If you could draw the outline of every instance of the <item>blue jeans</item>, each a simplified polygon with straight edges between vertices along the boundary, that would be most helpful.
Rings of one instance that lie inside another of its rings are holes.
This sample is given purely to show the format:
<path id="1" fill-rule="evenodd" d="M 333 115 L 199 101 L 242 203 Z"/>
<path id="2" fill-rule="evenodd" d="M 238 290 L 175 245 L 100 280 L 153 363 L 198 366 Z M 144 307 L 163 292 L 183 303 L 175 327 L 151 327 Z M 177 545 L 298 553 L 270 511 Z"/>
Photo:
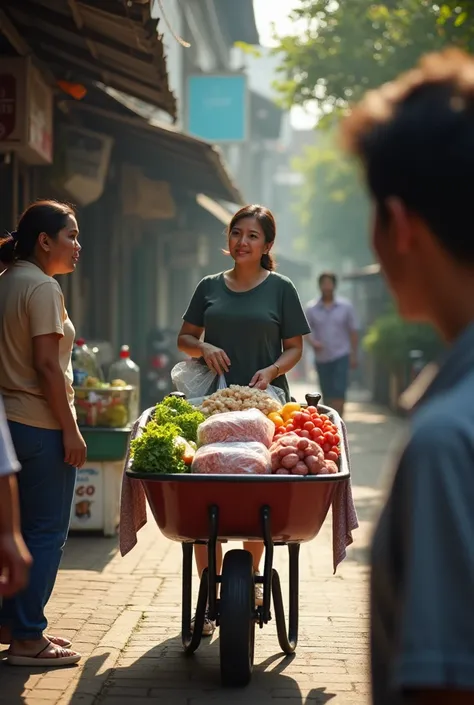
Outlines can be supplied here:
<path id="1" fill-rule="evenodd" d="M 9 424 L 14 446 L 22 468 L 18 475 L 22 534 L 33 559 L 28 586 L 12 599 L 5 600 L 0 610 L 0 625 L 10 627 L 14 639 L 23 640 L 40 639 L 47 626 L 44 609 L 51 595 L 55 582 L 68 532 L 71 510 L 75 487 L 76 469 L 64 462 L 62 432 L 58 430 L 47 430 L 11 422 Z"/>
<path id="2" fill-rule="evenodd" d="M 345 400 L 349 381 L 350 361 L 350 356 L 347 355 L 331 361 L 323 363 L 317 362 L 316 367 L 324 403 L 328 401 L 341 400 Z"/>

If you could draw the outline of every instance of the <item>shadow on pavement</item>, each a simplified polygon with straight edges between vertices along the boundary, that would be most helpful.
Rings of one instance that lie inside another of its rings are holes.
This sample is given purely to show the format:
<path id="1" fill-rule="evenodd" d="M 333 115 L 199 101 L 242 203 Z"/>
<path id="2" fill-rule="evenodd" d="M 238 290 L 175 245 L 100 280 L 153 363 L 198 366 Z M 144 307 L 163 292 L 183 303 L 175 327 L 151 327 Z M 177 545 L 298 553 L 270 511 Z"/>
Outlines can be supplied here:
<path id="1" fill-rule="evenodd" d="M 101 573 L 114 558 L 118 551 L 118 537 L 106 538 L 102 536 L 82 534 L 69 536 L 66 545 L 63 558 L 61 562 L 61 570 L 70 570 L 91 571 Z"/>
<path id="2" fill-rule="evenodd" d="M 244 705 L 258 701 L 260 705 L 274 704 L 274 697 L 285 698 L 285 705 L 322 705 L 333 699 L 336 694 L 327 691 L 324 685 L 312 688 L 306 695 L 302 694 L 299 685 L 291 676 L 285 675 L 285 670 L 291 665 L 293 658 L 277 654 L 256 665 L 250 685 L 242 689 L 223 689 L 220 683 L 219 662 L 219 641 L 217 637 L 211 642 L 203 641 L 198 651 L 191 657 L 183 655 L 180 637 L 172 637 L 133 659 L 123 658 L 115 668 L 104 669 L 108 654 L 92 656 L 86 663 L 69 705 L 81 705 L 85 697 L 99 690 L 93 680 L 98 678 L 103 683 L 98 701 L 102 705 L 116 705 L 118 698 L 123 698 L 124 705 L 139 705 L 144 702 L 143 698 L 150 698 L 163 705 L 184 705 L 191 700 L 194 705 L 203 705 L 210 701 L 221 703 L 225 701 Z"/>
<path id="3" fill-rule="evenodd" d="M 7 665 L 6 660 L 7 647 L 0 646 L 0 705 L 21 705 L 29 700 L 31 703 L 31 691 L 25 692 L 27 681 L 31 689 L 31 679 L 38 678 L 46 673 L 51 672 L 51 669 L 38 667 L 14 667 Z M 60 669 L 62 671 L 67 671 L 69 676 L 71 670 L 77 670 L 77 665 Z"/>

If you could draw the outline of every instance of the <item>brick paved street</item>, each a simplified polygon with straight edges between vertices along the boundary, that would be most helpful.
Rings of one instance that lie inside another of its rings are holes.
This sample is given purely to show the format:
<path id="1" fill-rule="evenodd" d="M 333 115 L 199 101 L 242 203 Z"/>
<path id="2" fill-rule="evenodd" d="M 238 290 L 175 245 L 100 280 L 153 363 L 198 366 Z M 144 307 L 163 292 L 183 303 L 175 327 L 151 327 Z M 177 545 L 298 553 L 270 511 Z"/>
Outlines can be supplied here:
<path id="1" fill-rule="evenodd" d="M 353 459 L 353 488 L 361 525 L 355 536 L 355 543 L 336 576 L 332 575 L 331 524 L 329 519 L 318 539 L 301 549 L 300 638 L 296 656 L 292 659 L 283 658 L 279 650 L 274 623 L 257 632 L 255 670 L 252 684 L 244 691 L 223 691 L 219 686 L 218 634 L 191 658 L 182 656 L 179 636 L 181 547 L 162 538 L 152 520 L 142 532 L 138 546 L 123 560 L 117 552 L 116 540 L 91 537 L 70 538 L 53 598 L 49 606 L 50 632 L 74 638 L 74 644 L 85 656 L 81 666 L 50 671 L 0 666 L 0 703 L 7 705 L 144 705 L 150 701 L 165 705 L 203 705 L 207 701 L 267 705 L 299 705 L 331 702 L 335 705 L 361 705 L 368 702 L 367 652 L 367 576 L 366 553 L 373 518 L 379 506 L 385 455 L 402 423 L 367 405 L 351 403 L 347 415 Z M 286 552 L 282 547 L 276 550 L 276 566 L 286 580 Z"/>

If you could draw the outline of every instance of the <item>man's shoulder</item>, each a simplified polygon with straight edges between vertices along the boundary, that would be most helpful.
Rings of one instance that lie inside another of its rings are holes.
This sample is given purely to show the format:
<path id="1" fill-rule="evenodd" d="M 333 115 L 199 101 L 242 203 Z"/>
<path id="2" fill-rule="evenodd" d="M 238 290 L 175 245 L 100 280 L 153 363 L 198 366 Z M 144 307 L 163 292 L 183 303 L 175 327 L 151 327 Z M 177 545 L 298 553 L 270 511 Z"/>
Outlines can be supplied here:
<path id="1" fill-rule="evenodd" d="M 462 456 L 471 457 L 474 461 L 474 405 L 471 401 L 474 397 L 474 371 L 460 383 L 442 395 L 428 401 L 420 407 L 413 417 L 411 438 L 409 444 L 411 455 L 445 456 L 447 452 L 456 457 Z"/>
<path id="2" fill-rule="evenodd" d="M 306 304 L 305 308 L 308 310 L 312 309 L 316 307 L 320 301 L 320 299 L 318 298 L 314 298 L 309 301 Z"/>
<path id="3" fill-rule="evenodd" d="M 336 304 L 344 307 L 345 308 L 350 309 L 354 308 L 352 303 L 348 298 L 344 297 L 337 296 L 335 300 Z"/>

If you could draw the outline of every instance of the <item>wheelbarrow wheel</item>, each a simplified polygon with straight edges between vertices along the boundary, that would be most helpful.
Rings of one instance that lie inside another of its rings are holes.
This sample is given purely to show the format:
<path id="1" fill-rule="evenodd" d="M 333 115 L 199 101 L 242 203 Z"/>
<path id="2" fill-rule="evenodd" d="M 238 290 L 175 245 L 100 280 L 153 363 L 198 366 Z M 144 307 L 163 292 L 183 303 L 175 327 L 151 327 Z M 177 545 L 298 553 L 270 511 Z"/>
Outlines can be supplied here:
<path id="1" fill-rule="evenodd" d="M 220 629 L 220 660 L 222 685 L 233 687 L 244 687 L 251 681 L 254 659 L 255 625 L 255 587 L 251 553 L 243 550 L 232 550 L 225 554 L 223 563 L 219 619 Z"/>

